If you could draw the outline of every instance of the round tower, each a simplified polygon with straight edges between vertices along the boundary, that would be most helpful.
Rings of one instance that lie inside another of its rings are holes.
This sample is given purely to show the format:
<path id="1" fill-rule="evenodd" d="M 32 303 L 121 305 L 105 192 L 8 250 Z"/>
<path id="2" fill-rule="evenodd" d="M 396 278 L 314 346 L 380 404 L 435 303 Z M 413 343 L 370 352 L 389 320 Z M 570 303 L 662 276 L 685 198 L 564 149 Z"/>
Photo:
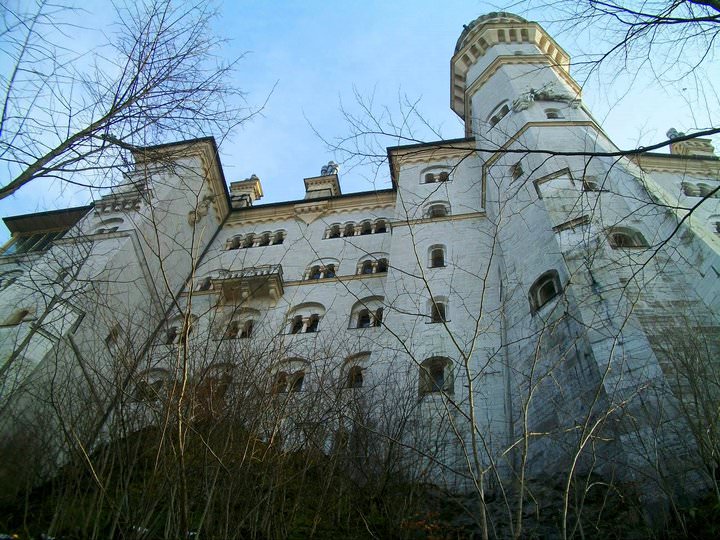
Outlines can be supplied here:
<path id="1" fill-rule="evenodd" d="M 502 145 L 503 134 L 512 134 L 528 122 L 562 119 L 589 119 L 580 108 L 581 89 L 569 74 L 570 57 L 545 31 L 540 25 L 513 14 L 504 12 L 493 12 L 479 17 L 465 26 L 457 42 L 451 62 L 451 107 L 465 122 L 466 136 L 473 136 L 480 140 L 489 139 Z"/>

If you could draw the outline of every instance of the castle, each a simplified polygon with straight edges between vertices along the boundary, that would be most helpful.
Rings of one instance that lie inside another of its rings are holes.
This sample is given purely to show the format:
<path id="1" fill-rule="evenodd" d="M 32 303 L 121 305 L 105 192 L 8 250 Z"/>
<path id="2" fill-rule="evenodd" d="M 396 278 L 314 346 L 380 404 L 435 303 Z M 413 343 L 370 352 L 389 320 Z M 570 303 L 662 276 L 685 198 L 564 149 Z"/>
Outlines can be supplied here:
<path id="1" fill-rule="evenodd" d="M 90 448 L 116 435 L 168 420 L 168 406 L 188 422 L 211 419 L 239 402 L 260 438 L 289 449 L 311 443 L 327 454 L 352 443 L 354 431 L 371 424 L 373 434 L 393 433 L 407 451 L 403 459 L 415 478 L 461 490 L 473 489 L 484 477 L 489 489 L 520 471 L 535 478 L 586 471 L 632 483 L 682 491 L 704 481 L 717 430 L 717 363 L 720 341 L 720 164 L 709 141 L 672 132 L 671 153 L 620 153 L 582 103 L 581 89 L 570 73 L 570 57 L 538 24 L 508 13 L 490 13 L 465 26 L 451 60 L 450 105 L 465 123 L 466 138 L 387 148 L 390 188 L 343 195 L 336 164 L 330 163 L 316 176 L 305 178 L 305 199 L 263 205 L 261 180 L 254 176 L 228 184 L 212 138 L 135 149 L 135 167 L 124 182 L 90 206 L 4 218 L 12 236 L 0 258 L 1 428 L 6 445 L 41 442 L 50 467 L 62 462 L 74 447 Z"/>

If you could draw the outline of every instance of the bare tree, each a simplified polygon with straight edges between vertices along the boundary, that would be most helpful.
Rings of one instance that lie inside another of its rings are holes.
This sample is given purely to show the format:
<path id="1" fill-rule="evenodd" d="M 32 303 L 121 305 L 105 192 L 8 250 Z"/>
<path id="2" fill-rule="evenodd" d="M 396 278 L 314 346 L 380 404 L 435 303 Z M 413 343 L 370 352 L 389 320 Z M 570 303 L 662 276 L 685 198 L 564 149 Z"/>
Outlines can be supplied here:
<path id="1" fill-rule="evenodd" d="M 0 131 L 0 158 L 7 181 L 0 189 L 0 198 L 6 197 L 37 178 L 56 179 L 99 188 L 120 181 L 123 164 L 130 161 L 127 152 L 135 147 L 213 134 L 220 141 L 255 112 L 244 106 L 242 92 L 232 84 L 238 59 L 223 63 L 215 54 L 222 42 L 210 28 L 215 13 L 206 1 L 176 2 L 168 0 L 149 0 L 141 2 L 113 3 L 114 23 L 92 50 L 74 50 L 71 35 L 80 32 L 92 34 L 76 22 L 84 15 L 84 10 L 42 0 L 37 2 L 9 2 L 1 6 L 3 66 L 9 71 L 2 76 Z"/>

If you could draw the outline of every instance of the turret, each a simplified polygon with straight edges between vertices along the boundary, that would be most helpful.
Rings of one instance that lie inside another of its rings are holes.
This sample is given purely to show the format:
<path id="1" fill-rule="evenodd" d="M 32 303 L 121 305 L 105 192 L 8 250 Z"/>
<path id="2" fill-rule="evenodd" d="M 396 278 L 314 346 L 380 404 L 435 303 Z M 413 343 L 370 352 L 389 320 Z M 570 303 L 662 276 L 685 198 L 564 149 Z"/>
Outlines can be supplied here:
<path id="1" fill-rule="evenodd" d="M 339 167 L 335 162 L 331 161 L 321 168 L 321 176 L 306 178 L 304 180 L 306 191 L 305 199 L 314 199 L 328 197 L 335 197 L 341 195 L 338 175 Z"/>
<path id="2" fill-rule="evenodd" d="M 465 122 L 467 136 L 483 137 L 508 114 L 523 112 L 523 122 L 568 117 L 563 110 L 578 109 L 580 104 L 580 87 L 569 74 L 570 57 L 538 24 L 509 13 L 497 12 L 484 15 L 466 25 L 458 40 L 451 63 L 451 107 Z M 535 106 L 537 102 L 548 102 L 541 107 Z"/>
<path id="3" fill-rule="evenodd" d="M 232 208 L 242 208 L 252 206 L 255 201 L 260 199 L 263 195 L 260 179 L 253 173 L 250 177 L 242 181 L 232 182 L 230 186 L 230 195 Z"/>

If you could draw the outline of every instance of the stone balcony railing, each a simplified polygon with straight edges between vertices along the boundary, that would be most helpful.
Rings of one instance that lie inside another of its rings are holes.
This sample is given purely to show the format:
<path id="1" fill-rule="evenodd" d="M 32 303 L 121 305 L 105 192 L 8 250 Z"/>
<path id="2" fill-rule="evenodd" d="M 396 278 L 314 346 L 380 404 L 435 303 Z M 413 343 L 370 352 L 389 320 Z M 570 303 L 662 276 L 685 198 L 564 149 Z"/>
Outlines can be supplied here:
<path id="1" fill-rule="evenodd" d="M 240 270 L 226 271 L 221 271 L 211 278 L 213 289 L 221 292 L 223 303 L 231 303 L 241 301 L 251 297 L 256 298 L 268 297 L 275 301 L 284 293 L 284 283 L 282 269 L 280 264 L 244 268 Z"/>

